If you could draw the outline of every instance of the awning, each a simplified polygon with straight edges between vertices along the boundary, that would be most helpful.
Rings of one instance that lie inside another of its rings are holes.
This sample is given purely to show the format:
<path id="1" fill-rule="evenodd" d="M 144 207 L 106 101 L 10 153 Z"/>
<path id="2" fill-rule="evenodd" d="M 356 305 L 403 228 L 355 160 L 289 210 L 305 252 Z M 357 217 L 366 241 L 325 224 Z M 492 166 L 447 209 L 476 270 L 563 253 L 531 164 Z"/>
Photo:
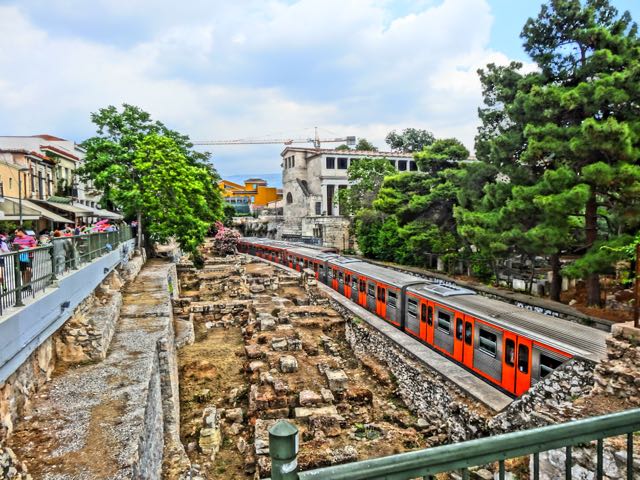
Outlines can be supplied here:
<path id="1" fill-rule="evenodd" d="M 45 204 L 51 207 L 66 211 L 67 212 L 72 213 L 77 216 L 91 216 L 93 212 L 88 207 L 68 204 L 54 202 L 44 201 L 39 202 Z"/>
<path id="2" fill-rule="evenodd" d="M 23 209 L 26 204 L 30 208 L 31 208 L 40 212 L 41 216 L 50 220 L 54 222 L 67 224 L 69 223 L 73 223 L 73 221 L 49 210 L 48 210 L 41 206 L 35 203 L 28 200 L 23 200 Z"/>
<path id="3" fill-rule="evenodd" d="M 4 201 L 0 201 L 0 211 L 5 214 L 0 219 L 1 220 L 20 221 L 20 205 L 17 198 L 1 197 Z M 42 215 L 39 210 L 34 209 L 26 204 L 25 199 L 22 202 L 22 220 L 38 220 Z M 70 221 L 66 219 L 63 221 L 67 222 Z"/>
<path id="4" fill-rule="evenodd" d="M 120 214 L 106 210 L 102 209 L 95 208 L 91 209 L 94 211 L 94 216 L 102 218 L 117 220 L 122 220 L 124 217 Z"/>

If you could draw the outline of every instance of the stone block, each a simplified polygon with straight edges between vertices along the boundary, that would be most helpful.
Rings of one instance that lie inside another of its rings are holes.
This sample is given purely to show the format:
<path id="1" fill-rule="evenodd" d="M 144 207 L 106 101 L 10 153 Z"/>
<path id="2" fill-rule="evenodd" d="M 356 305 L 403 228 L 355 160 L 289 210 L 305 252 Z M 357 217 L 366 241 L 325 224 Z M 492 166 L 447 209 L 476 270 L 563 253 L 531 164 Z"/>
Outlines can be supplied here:
<path id="1" fill-rule="evenodd" d="M 276 393 L 276 394 L 280 395 L 285 394 L 289 391 L 289 386 L 287 382 L 281 379 L 276 379 L 274 380 L 273 381 L 273 386 Z"/>
<path id="2" fill-rule="evenodd" d="M 279 361 L 280 370 L 284 373 L 292 373 L 298 370 L 298 363 L 295 357 L 290 355 L 286 355 L 281 357 Z"/>
<path id="3" fill-rule="evenodd" d="M 225 418 L 232 423 L 242 423 L 243 419 L 243 412 L 241 408 L 233 408 L 235 409 L 230 409 L 226 410 L 225 414 Z"/>
<path id="4" fill-rule="evenodd" d="M 294 338 L 288 338 L 287 341 L 287 347 L 289 351 L 298 351 L 302 350 L 302 342 L 300 339 Z"/>
<path id="5" fill-rule="evenodd" d="M 264 361 L 256 360 L 249 363 L 249 370 L 252 372 L 259 371 L 268 368 Z"/>
<path id="6" fill-rule="evenodd" d="M 304 407 L 298 407 L 294 409 L 295 418 L 299 418 L 304 419 L 308 418 L 312 416 L 338 416 L 338 413 L 336 407 L 332 405 L 333 406 L 318 407 L 314 408 Z"/>
<path id="7" fill-rule="evenodd" d="M 263 354 L 258 345 L 254 344 L 250 344 L 245 346 L 245 352 L 248 358 L 251 359 L 257 359 L 262 358 Z"/>
<path id="8" fill-rule="evenodd" d="M 286 338 L 276 337 L 274 337 L 271 341 L 271 346 L 274 351 L 283 351 L 287 350 L 288 345 L 287 340 Z"/>
<path id="9" fill-rule="evenodd" d="M 341 392 L 345 390 L 348 378 L 344 371 L 340 370 L 326 369 L 324 372 L 327 379 L 328 385 L 330 390 L 334 392 Z"/>
<path id="10" fill-rule="evenodd" d="M 335 400 L 335 398 L 331 390 L 324 388 L 322 388 L 320 392 L 323 402 L 328 404 L 332 404 Z"/>
<path id="11" fill-rule="evenodd" d="M 302 390 L 299 394 L 299 403 L 301 407 L 315 406 L 322 402 L 322 397 L 316 393 L 310 390 Z"/>
<path id="12" fill-rule="evenodd" d="M 275 319 L 267 317 L 265 318 L 261 318 L 260 321 L 260 330 L 263 331 L 272 331 L 276 329 L 276 324 Z"/>
<path id="13" fill-rule="evenodd" d="M 254 446 L 256 455 L 264 455 L 268 454 L 269 436 L 268 432 L 269 428 L 275 424 L 277 420 L 269 419 L 271 420 L 257 419 L 255 424 L 254 431 Z"/>

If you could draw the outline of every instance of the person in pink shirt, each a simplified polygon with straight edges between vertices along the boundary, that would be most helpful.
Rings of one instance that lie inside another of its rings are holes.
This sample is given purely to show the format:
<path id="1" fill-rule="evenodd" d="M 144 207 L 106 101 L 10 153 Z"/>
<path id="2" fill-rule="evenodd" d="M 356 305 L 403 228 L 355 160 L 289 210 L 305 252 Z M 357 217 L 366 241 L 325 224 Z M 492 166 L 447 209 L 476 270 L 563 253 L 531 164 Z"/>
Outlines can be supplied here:
<path id="1" fill-rule="evenodd" d="M 15 232 L 15 237 L 13 241 L 13 245 L 16 250 L 27 250 L 38 246 L 36 241 L 32 236 L 27 235 L 23 227 L 18 227 Z M 22 273 L 22 280 L 24 286 L 31 281 L 32 268 L 31 266 L 32 254 L 24 252 L 19 255 L 20 270 Z"/>

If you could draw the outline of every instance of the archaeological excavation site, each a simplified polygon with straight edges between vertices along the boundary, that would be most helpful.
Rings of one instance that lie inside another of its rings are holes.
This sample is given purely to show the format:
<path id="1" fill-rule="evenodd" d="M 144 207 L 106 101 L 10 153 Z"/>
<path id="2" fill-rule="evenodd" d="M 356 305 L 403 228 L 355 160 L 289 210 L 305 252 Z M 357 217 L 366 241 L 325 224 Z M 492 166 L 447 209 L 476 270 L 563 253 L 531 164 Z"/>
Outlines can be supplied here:
<path id="1" fill-rule="evenodd" d="M 286 478 L 273 474 L 269 432 L 282 421 L 295 428 L 296 458 L 287 464 L 302 472 L 464 442 L 637 407 L 640 360 L 635 342 L 621 331 L 607 339 L 608 357 L 598 364 L 577 357 L 563 364 L 518 398 L 504 394 L 388 324 L 320 282 L 312 268 L 297 269 L 246 253 L 218 255 L 211 241 L 202 247 L 203 265 L 196 266 L 187 260 L 133 258 L 113 271 L 61 328 L 0 386 L 0 417 L 2 424 L 0 450 L 0 479 L 154 479 L 185 480 Z M 463 473 L 438 473 L 434 479 L 565 478 L 567 450 L 557 448 L 534 455 L 476 463 Z M 637 478 L 626 470 L 629 451 L 637 455 L 639 441 L 631 445 L 622 437 L 605 438 L 598 453 L 592 443 L 574 447 L 570 453 L 574 478 L 589 479 L 600 454 L 604 479 Z"/>

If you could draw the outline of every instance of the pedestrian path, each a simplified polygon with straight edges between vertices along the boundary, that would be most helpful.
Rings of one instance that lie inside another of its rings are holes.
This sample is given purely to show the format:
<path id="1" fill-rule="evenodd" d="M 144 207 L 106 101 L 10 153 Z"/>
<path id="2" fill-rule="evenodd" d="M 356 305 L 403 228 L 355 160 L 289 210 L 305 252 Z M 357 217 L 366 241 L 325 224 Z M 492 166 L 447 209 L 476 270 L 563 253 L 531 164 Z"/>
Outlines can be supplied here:
<path id="1" fill-rule="evenodd" d="M 55 480 L 83 479 L 160 478 L 163 446 L 163 425 L 161 379 L 157 342 L 172 333 L 172 309 L 167 279 L 173 266 L 168 262 L 152 260 L 146 264 L 133 282 L 124 291 L 121 315 L 106 359 L 99 363 L 73 367 L 55 374 L 53 380 L 40 391 L 35 398 L 31 415 L 21 422 L 8 443 L 21 460 L 25 462 L 34 478 Z"/>

